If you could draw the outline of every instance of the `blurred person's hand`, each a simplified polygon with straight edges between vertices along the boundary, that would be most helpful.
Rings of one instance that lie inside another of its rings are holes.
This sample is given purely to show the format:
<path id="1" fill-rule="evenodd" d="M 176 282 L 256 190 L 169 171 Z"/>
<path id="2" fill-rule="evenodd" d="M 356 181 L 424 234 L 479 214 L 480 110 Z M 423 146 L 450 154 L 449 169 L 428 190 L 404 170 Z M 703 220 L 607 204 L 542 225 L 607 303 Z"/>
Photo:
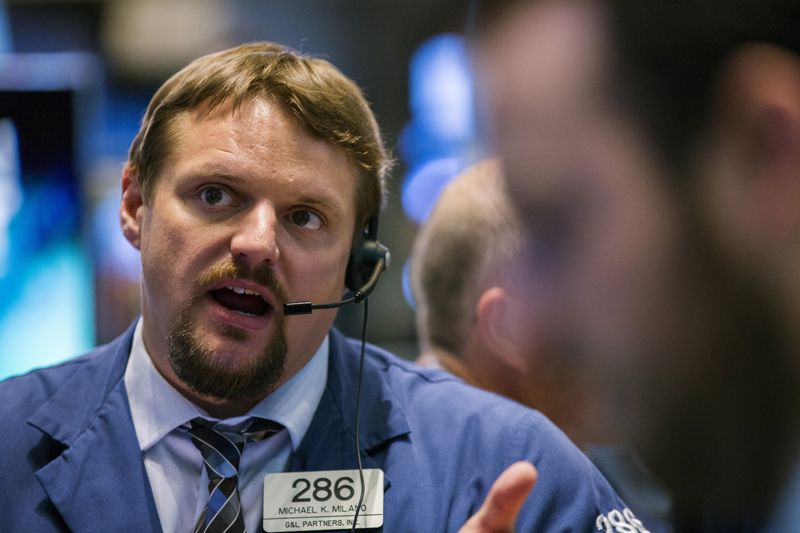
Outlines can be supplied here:
<path id="1" fill-rule="evenodd" d="M 511 465 L 495 481 L 480 509 L 468 521 L 461 529 L 459 533 L 513 533 L 517 516 L 523 504 L 537 482 L 538 472 L 532 464 L 524 461 L 520 461 Z"/>

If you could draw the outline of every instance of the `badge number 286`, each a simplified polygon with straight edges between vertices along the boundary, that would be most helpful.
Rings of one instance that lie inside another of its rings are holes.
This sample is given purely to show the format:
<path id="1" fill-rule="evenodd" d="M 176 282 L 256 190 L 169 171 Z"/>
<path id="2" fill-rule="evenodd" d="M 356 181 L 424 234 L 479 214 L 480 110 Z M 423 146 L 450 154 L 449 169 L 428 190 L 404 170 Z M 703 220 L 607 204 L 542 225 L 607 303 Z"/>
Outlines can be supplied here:
<path id="1" fill-rule="evenodd" d="M 348 530 L 352 528 L 360 492 L 360 479 L 358 470 L 336 470 L 327 471 L 269 474 L 264 478 L 264 503 L 263 526 L 266 533 L 290 531 Z M 357 528 L 375 528 L 383 525 L 383 472 L 379 469 L 366 469 L 364 473 L 364 499 L 359 509 Z"/>

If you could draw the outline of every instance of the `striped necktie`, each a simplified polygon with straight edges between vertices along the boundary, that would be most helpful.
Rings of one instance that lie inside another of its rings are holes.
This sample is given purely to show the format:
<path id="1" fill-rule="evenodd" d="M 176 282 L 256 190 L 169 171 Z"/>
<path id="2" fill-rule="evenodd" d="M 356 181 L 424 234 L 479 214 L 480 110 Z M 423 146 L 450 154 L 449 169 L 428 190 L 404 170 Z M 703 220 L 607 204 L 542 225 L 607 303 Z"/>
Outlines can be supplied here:
<path id="1" fill-rule="evenodd" d="M 189 422 L 189 429 L 193 443 L 202 454 L 209 481 L 209 497 L 208 502 L 194 529 L 194 533 L 245 533 L 246 529 L 238 491 L 238 471 L 240 459 L 246 442 L 264 439 L 283 429 L 281 425 L 272 421 L 260 419 L 250 419 L 236 428 L 219 428 L 213 423 L 200 418 L 195 418 Z"/>

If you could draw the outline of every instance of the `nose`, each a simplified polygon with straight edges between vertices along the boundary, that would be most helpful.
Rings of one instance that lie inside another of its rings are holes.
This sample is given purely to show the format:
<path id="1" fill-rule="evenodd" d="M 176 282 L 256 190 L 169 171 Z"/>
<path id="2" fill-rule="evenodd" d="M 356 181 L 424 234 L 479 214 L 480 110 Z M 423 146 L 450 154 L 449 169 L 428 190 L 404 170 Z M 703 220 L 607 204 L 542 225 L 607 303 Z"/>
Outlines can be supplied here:
<path id="1" fill-rule="evenodd" d="M 236 220 L 236 227 L 230 243 L 232 257 L 254 267 L 262 263 L 273 264 L 278 261 L 280 254 L 278 243 L 278 218 L 273 206 L 266 204 L 257 204 L 250 209 L 241 217 Z"/>

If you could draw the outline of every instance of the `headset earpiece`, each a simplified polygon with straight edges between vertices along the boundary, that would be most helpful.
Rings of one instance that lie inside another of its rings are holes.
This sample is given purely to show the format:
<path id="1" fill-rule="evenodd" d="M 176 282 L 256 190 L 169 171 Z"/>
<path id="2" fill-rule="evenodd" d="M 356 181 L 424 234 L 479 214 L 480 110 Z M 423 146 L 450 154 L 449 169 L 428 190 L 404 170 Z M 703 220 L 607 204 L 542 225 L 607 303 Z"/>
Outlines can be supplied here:
<path id="1" fill-rule="evenodd" d="M 383 271 L 389 267 L 390 257 L 389 250 L 377 240 L 377 216 L 367 220 L 366 226 L 354 241 L 347 268 L 345 283 L 351 294 L 337 302 L 321 303 L 316 304 L 310 301 L 286 302 L 283 307 L 284 314 L 288 316 L 312 313 L 315 309 L 328 309 L 337 308 L 350 303 L 359 303 L 365 300 L 375 288 Z"/>
<path id="2" fill-rule="evenodd" d="M 384 267 L 388 267 L 390 255 L 388 249 L 377 240 L 378 219 L 376 215 L 368 220 L 365 226 L 354 241 L 347 268 L 345 282 L 348 289 L 354 292 L 358 291 L 364 287 L 373 275 L 378 261 L 384 259 Z"/>

